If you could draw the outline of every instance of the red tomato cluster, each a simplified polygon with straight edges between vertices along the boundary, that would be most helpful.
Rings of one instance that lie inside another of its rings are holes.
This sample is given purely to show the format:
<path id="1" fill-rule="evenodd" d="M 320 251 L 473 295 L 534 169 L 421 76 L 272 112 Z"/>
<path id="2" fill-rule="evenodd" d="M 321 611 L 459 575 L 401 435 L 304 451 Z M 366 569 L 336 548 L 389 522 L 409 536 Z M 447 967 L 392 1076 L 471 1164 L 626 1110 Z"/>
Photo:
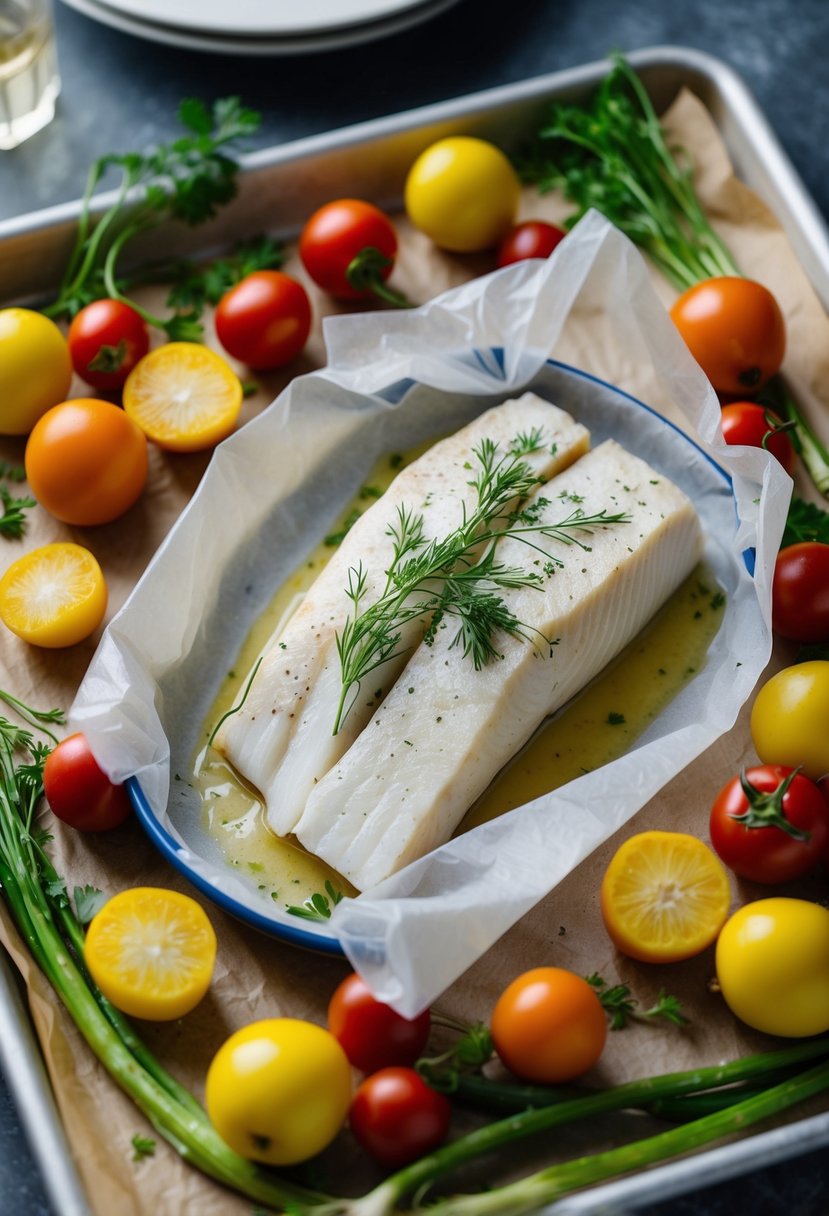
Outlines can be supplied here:
<path id="1" fill-rule="evenodd" d="M 428 1009 L 414 1019 L 406 1019 L 375 998 L 362 978 L 355 972 L 341 982 L 331 998 L 328 1010 L 328 1026 L 353 1066 L 368 1074 L 355 1093 L 349 1112 L 349 1124 L 356 1139 L 379 1163 L 389 1168 L 397 1168 L 438 1146 L 446 1138 L 452 1109 L 445 1096 L 430 1088 L 412 1066 L 422 1053 L 430 1033 L 431 1019 Z"/>

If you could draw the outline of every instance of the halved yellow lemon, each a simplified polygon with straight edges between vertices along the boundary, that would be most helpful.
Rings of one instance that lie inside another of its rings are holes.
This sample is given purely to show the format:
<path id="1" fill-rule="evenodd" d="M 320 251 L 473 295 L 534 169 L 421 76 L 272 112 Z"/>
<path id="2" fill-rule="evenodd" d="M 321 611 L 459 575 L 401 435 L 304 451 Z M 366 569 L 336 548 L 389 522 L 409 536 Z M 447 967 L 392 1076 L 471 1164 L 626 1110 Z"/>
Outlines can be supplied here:
<path id="1" fill-rule="evenodd" d="M 225 359 L 208 348 L 194 343 L 171 342 L 152 351 L 139 361 L 125 382 L 122 399 L 124 410 L 153 442 L 168 450 L 180 452 L 193 452 L 214 446 L 229 435 L 234 428 L 241 408 L 243 393 L 241 382 Z"/>
<path id="2" fill-rule="evenodd" d="M 85 963 L 95 983 L 116 1008 L 134 1017 L 158 1021 L 174 1020 L 192 1010 L 205 994 L 209 986 L 215 961 L 217 945 L 215 933 L 207 916 L 199 904 L 188 896 L 165 888 L 137 887 L 120 893 L 109 900 L 93 918 L 88 929 L 84 946 Z"/>
<path id="3" fill-rule="evenodd" d="M 682 833 L 649 831 L 631 837 L 618 849 L 606 871 L 601 888 L 601 911 L 609 936 L 620 951 L 632 958 L 647 962 L 676 962 L 693 956 L 712 944 L 726 920 L 730 903 L 730 887 L 725 869 L 712 850 L 694 836 Z"/>
<path id="4" fill-rule="evenodd" d="M 60 648 L 70 646 L 88 637 L 100 624 L 106 611 L 107 589 L 103 573 L 93 554 L 80 545 L 63 541 L 40 547 L 14 562 L 0 580 L 0 618 L 7 627 L 24 641 L 47 648 Z"/>

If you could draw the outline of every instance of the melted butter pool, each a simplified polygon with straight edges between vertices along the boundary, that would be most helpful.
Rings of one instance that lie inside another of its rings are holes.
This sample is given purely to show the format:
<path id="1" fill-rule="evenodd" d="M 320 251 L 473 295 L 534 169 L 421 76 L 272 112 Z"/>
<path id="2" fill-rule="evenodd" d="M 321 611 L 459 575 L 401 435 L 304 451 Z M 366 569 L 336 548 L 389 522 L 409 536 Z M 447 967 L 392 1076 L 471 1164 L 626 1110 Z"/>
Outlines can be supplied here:
<path id="1" fill-rule="evenodd" d="M 541 728 L 523 750 L 509 763 L 460 823 L 458 834 L 553 790 L 623 754 L 704 664 L 707 651 L 721 623 L 725 600 L 710 572 L 702 564 L 692 573 L 645 628 L 583 692 Z M 430 444 L 380 462 L 332 532 L 277 591 L 268 609 L 252 629 L 209 714 L 202 733 L 205 744 L 194 761 L 193 784 L 202 798 L 205 830 L 218 842 L 227 863 L 245 876 L 264 901 L 284 906 L 299 906 L 315 892 L 323 892 L 328 884 L 347 895 L 355 892 L 344 879 L 293 841 L 276 837 L 265 825 L 264 807 L 255 790 L 245 784 L 221 756 L 206 743 L 219 720 L 239 702 L 256 659 L 279 633 L 334 551 L 343 532 L 386 489 L 400 468 L 414 460 Z"/>

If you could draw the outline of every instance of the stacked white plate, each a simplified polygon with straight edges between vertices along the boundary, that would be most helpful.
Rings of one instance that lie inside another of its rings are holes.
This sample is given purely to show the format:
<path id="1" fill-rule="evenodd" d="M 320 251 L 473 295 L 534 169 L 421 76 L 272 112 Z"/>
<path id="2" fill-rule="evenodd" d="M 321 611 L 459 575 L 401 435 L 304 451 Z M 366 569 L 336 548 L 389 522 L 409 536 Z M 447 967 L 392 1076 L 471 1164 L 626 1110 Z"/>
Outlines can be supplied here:
<path id="1" fill-rule="evenodd" d="M 288 55 L 342 48 L 401 32 L 448 9 L 459 0 L 302 0 L 301 4 L 293 0 L 64 0 L 68 5 L 87 16 L 126 33 L 183 48 L 227 54 L 256 55 Z"/>

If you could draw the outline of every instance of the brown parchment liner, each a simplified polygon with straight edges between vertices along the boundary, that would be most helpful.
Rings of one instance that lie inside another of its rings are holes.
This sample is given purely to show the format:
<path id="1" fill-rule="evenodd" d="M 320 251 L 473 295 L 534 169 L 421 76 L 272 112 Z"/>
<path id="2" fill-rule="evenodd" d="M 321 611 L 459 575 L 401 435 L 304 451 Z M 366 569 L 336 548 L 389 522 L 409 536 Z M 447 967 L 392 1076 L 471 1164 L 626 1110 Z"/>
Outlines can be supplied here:
<path id="1" fill-rule="evenodd" d="M 600 922 L 597 893 L 603 871 L 622 838 L 650 827 L 689 831 L 708 839 L 708 810 L 715 793 L 745 763 L 754 762 L 745 708 L 736 726 L 640 811 L 633 823 L 595 852 L 442 996 L 440 1009 L 466 1020 L 486 1019 L 498 991 L 527 967 L 552 964 L 628 983 L 645 1008 L 663 986 L 680 997 L 692 1023 L 685 1031 L 638 1024 L 612 1036 L 592 1080 L 605 1083 L 732 1058 L 771 1046 L 773 1041 L 740 1025 L 707 985 L 713 973 L 713 949 L 684 964 L 656 967 L 631 962 L 615 953 Z M 137 1109 L 107 1077 L 22 945 L 4 907 L 0 907 L 0 936 L 21 972 L 74 1159 L 96 1216 L 244 1216 L 253 1206 L 197 1173 L 159 1138 L 154 1156 L 134 1163 L 130 1140 L 135 1133 L 154 1135 Z M 829 323 L 780 226 L 762 202 L 735 177 L 716 127 L 700 101 L 685 92 L 664 120 L 673 142 L 685 148 L 696 168 L 700 198 L 744 271 L 769 285 L 787 316 L 789 342 L 784 370 L 819 434 L 829 440 Z M 324 1023 L 327 1001 L 348 964 L 272 941 L 206 905 L 220 942 L 212 990 L 197 1009 L 180 1022 L 139 1026 L 153 1051 L 199 1098 L 208 1061 L 229 1033 L 256 1018 L 289 1015 Z M 0 570 L 27 550 L 50 541 L 71 539 L 90 547 L 102 564 L 110 591 L 108 618 L 118 609 L 198 483 L 209 456 L 172 456 L 153 449 L 148 487 L 138 505 L 114 524 L 93 528 L 68 528 L 35 509 L 23 542 L 1 542 Z M 111 893 L 137 884 L 170 886 L 201 898 L 152 848 L 135 822 L 105 836 L 81 836 L 55 823 L 52 850 L 58 870 L 74 885 L 91 884 Z M 2 686 L 36 707 L 69 706 L 100 635 L 66 651 L 41 651 L 1 631 Z M 681 421 L 642 365 L 633 366 L 608 339 L 600 308 L 577 310 L 557 355 L 633 393 Z M 400 218 L 401 249 L 393 283 L 419 302 L 492 267 L 491 256 L 453 257 L 441 253 Z M 309 282 L 294 258 L 286 267 L 308 285 L 317 319 L 307 351 L 288 372 L 259 377 L 263 388 L 244 404 L 243 421 L 268 404 L 289 377 L 324 362 L 320 316 L 337 308 Z M 314 1184 L 337 1193 L 359 1193 L 374 1177 L 370 1168 L 357 1167 L 346 1135 L 314 1165 Z M 646 1133 L 651 1121 L 617 1117 L 583 1130 L 556 1132 L 555 1154 L 561 1158 Z M 562 199 L 526 191 L 523 216 L 561 221 L 571 209 Z M 544 1145 L 510 1151 L 511 1174 L 552 1158 Z M 825 882 L 815 879 L 773 892 L 825 899 Z M 770 893 L 765 889 L 732 878 L 734 906 Z M 454 1185 L 497 1181 L 491 1162 L 482 1171 L 466 1170 Z M 22 461 L 23 441 L 1 440 L 0 458 Z M 795 649 L 779 643 L 770 671 L 793 661 Z M 817 498 L 801 470 L 796 490 L 805 497 Z M 826 1107 L 819 1100 L 790 1114 L 790 1120 Z M 675 293 L 654 274 L 666 304 Z M 72 395 L 91 395 L 78 380 Z"/>

